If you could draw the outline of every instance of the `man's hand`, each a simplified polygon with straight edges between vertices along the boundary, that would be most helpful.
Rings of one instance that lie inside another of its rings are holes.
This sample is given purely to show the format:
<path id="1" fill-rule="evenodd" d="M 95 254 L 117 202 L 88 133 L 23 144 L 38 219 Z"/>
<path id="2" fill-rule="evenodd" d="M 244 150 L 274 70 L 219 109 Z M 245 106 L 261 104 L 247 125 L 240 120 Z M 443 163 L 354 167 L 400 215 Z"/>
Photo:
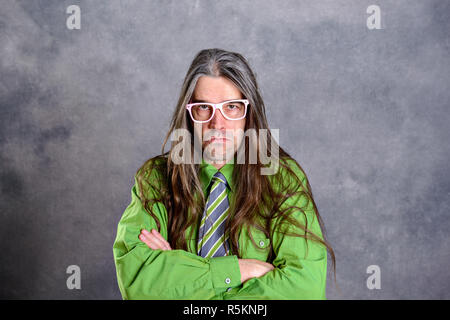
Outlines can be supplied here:
<path id="1" fill-rule="evenodd" d="M 152 229 L 151 232 L 148 231 L 144 229 L 142 231 L 141 229 L 141 234 L 139 235 L 139 239 L 145 243 L 150 249 L 157 250 L 157 249 L 164 250 L 172 250 L 169 243 L 168 243 L 156 229 Z"/>
<path id="2" fill-rule="evenodd" d="M 255 277 L 260 277 L 270 271 L 274 269 L 274 267 L 272 264 L 255 259 L 238 259 L 241 275 L 241 284 L 248 280 Z"/>

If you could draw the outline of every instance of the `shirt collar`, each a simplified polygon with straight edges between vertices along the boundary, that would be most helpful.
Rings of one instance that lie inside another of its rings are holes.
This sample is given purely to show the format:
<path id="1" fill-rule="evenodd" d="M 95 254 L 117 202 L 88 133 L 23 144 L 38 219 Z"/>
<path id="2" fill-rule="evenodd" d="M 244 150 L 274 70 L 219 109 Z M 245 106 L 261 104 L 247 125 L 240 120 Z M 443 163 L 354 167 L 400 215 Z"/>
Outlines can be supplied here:
<path id="1" fill-rule="evenodd" d="M 206 194 L 207 189 L 210 184 L 213 177 L 216 172 L 220 171 L 225 177 L 231 190 L 235 190 L 234 189 L 232 178 L 232 175 L 234 167 L 234 156 L 230 161 L 226 163 L 223 167 L 218 170 L 212 165 L 208 163 L 203 159 L 200 167 L 200 181 L 201 181 L 204 194 Z"/>

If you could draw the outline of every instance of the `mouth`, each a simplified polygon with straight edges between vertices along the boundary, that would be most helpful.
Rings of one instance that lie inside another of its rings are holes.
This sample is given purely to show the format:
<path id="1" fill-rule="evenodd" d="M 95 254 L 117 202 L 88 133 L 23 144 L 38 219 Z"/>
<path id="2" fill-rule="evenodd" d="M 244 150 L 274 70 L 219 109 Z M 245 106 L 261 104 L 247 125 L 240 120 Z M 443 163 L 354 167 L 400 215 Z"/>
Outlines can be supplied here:
<path id="1" fill-rule="evenodd" d="M 221 137 L 213 137 L 207 141 L 211 143 L 213 142 L 217 142 L 216 143 L 218 142 L 221 143 L 221 142 L 223 143 L 229 140 L 229 139 Z"/>

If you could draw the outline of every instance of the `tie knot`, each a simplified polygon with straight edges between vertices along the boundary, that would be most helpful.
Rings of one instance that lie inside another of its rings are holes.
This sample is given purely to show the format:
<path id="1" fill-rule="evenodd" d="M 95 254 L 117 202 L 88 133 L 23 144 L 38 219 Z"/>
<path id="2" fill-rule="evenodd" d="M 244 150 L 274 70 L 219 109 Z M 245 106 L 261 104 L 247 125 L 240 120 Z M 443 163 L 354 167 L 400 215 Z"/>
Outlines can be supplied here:
<path id="1" fill-rule="evenodd" d="M 227 181 L 224 175 L 219 171 L 218 172 L 214 174 L 213 179 L 213 180 L 221 182 L 225 184 L 226 185 L 227 185 Z"/>

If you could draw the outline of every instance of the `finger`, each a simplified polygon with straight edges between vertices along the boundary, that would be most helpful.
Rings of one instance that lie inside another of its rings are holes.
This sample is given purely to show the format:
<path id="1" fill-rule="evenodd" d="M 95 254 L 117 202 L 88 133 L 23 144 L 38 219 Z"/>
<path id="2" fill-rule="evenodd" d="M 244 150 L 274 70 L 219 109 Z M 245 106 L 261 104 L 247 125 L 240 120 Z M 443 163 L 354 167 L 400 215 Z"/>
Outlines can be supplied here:
<path id="1" fill-rule="evenodd" d="M 262 263 L 270 270 L 273 270 L 274 268 L 274 267 L 271 263 L 265 262 Z"/>
<path id="2" fill-rule="evenodd" d="M 161 245 L 164 249 L 165 250 L 171 250 L 170 244 L 168 243 L 156 229 L 152 229 L 150 233 L 150 236 Z"/>
<path id="3" fill-rule="evenodd" d="M 150 232 L 146 230 L 142 230 L 141 233 L 141 235 L 145 240 L 146 241 L 151 244 L 152 248 L 157 249 L 162 249 L 162 246 L 158 241 L 155 236 L 153 236 Z"/>
<path id="4" fill-rule="evenodd" d="M 141 231 L 141 236 L 143 237 L 143 241 L 148 245 L 154 250 L 158 249 L 163 250 L 165 250 L 165 248 L 163 244 L 153 235 L 145 229 Z"/>
<path id="5" fill-rule="evenodd" d="M 153 231 L 151 232 L 149 232 L 145 230 L 147 232 L 146 236 L 149 238 L 151 238 L 153 242 L 154 242 L 163 250 L 168 250 L 166 242 L 162 237 L 162 239 L 156 235 Z"/>
<path id="6" fill-rule="evenodd" d="M 156 234 L 156 230 L 154 229 L 150 232 L 146 231 L 148 230 L 143 230 L 146 237 L 150 239 L 162 250 L 171 250 L 169 243 L 158 233 L 159 234 Z"/>
<path id="7" fill-rule="evenodd" d="M 260 266 L 261 270 L 261 274 L 258 276 L 261 276 L 267 273 L 268 272 L 272 271 L 274 268 L 274 266 L 272 264 L 258 260 L 258 262 L 256 264 Z"/>
<path id="8" fill-rule="evenodd" d="M 145 236 L 146 235 L 142 233 L 139 235 L 139 239 L 147 245 L 150 249 L 154 250 L 159 249 L 155 243 Z"/>
<path id="9" fill-rule="evenodd" d="M 267 268 L 272 269 L 275 267 L 270 263 L 262 261 L 256 259 L 256 261 L 255 262 Z"/>
<path id="10" fill-rule="evenodd" d="M 165 240 L 163 236 L 155 229 L 153 229 L 151 230 L 154 235 L 159 239 L 161 240 L 167 250 L 171 250 L 171 248 L 169 242 Z"/>

